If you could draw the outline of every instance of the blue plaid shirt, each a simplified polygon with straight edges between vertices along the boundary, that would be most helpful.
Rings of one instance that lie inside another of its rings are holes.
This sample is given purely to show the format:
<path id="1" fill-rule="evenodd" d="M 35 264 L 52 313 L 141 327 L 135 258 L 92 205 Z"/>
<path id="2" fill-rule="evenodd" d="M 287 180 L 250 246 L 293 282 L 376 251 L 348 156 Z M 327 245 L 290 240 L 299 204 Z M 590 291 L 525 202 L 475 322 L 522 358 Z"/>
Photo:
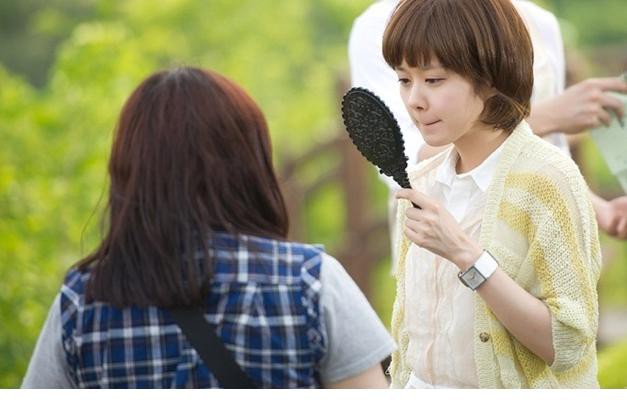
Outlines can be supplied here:
<path id="1" fill-rule="evenodd" d="M 319 307 L 321 252 L 320 247 L 248 236 L 236 236 L 215 233 L 210 242 L 215 268 L 206 305 L 205 318 L 214 325 L 222 341 L 238 363 L 259 388 L 319 388 L 318 366 L 326 351 L 326 341 Z M 67 275 L 61 291 L 62 339 L 72 377 L 79 388 L 214 388 L 220 385 L 166 311 L 156 307 L 119 309 L 100 302 L 85 304 L 84 291 L 89 274 L 72 270 Z"/>

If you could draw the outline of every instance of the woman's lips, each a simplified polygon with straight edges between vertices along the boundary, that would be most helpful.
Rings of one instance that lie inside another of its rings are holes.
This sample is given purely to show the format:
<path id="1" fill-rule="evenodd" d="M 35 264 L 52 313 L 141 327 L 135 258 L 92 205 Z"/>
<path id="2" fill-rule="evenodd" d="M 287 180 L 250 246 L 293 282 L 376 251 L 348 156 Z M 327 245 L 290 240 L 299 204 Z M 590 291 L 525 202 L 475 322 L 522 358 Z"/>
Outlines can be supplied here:
<path id="1" fill-rule="evenodd" d="M 434 121 L 427 123 L 423 122 L 419 124 L 424 127 L 430 127 L 435 125 L 441 121 L 442 120 L 438 120 Z"/>
<path id="2" fill-rule="evenodd" d="M 440 120 L 442 119 L 432 120 L 431 120 L 428 122 L 421 120 L 420 119 L 416 117 L 412 117 L 413 120 L 415 125 L 418 127 L 428 127 L 433 126 L 442 121 Z"/>

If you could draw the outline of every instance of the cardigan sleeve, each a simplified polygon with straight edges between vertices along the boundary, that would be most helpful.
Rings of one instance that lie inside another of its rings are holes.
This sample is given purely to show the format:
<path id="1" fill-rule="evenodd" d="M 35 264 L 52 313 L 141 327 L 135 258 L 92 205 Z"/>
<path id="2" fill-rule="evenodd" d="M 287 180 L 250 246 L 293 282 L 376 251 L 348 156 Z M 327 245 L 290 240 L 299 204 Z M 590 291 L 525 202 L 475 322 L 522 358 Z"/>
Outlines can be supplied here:
<path id="1" fill-rule="evenodd" d="M 578 366 L 590 352 L 594 348 L 598 325 L 598 300 L 596 287 L 601 265 L 598 231 L 593 208 L 588 196 L 588 189 L 578 172 L 564 177 L 533 185 L 536 190 L 542 191 L 540 198 L 543 202 L 542 216 L 529 246 L 528 261 L 532 263 L 539 285 L 540 297 L 547 305 L 551 313 L 553 345 L 555 356 L 550 368 L 555 373 L 565 372 Z"/>
<path id="2" fill-rule="evenodd" d="M 398 203 L 396 217 L 396 242 L 395 240 L 397 258 L 394 267 L 393 274 L 396 279 L 396 294 L 392 312 L 391 325 L 391 334 L 398 347 L 396 351 L 392 353 L 390 366 L 387 372 L 390 376 L 391 382 L 390 388 L 403 388 L 406 384 L 409 377 L 410 370 L 405 360 L 408 346 L 408 334 L 405 328 L 405 321 L 404 317 L 405 313 L 404 303 L 405 297 L 405 288 L 404 284 L 405 276 L 405 265 L 406 257 L 410 244 L 404 233 L 405 215 L 406 210 L 411 206 L 408 200 L 401 199 Z"/>

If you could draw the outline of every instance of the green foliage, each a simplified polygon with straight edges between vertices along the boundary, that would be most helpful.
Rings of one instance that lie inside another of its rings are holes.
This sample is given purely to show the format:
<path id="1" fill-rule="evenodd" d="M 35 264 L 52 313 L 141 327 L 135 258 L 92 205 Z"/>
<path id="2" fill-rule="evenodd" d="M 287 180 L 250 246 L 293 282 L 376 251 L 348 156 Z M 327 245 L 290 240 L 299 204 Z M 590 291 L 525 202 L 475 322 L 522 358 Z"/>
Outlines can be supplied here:
<path id="1" fill-rule="evenodd" d="M 13 72 L 21 73 L 32 83 L 37 86 L 41 86 L 45 84 L 49 68 L 55 58 L 56 46 L 71 33 L 77 23 L 91 17 L 94 11 L 94 4 L 96 0 L 5 0 L 0 3 L 0 61 Z"/>
<path id="2" fill-rule="evenodd" d="M 627 37 L 627 27 L 626 23 L 627 13 L 624 0 L 547 0 L 542 2 L 559 17 L 570 24 L 576 30 L 578 43 L 583 46 L 596 46 L 604 44 L 620 43 L 625 44 Z"/>
<path id="3" fill-rule="evenodd" d="M 389 328 L 391 323 L 393 304 L 396 294 L 396 282 L 391 273 L 391 267 L 390 258 L 387 258 L 386 261 L 381 263 L 378 267 L 375 273 L 376 278 L 373 283 L 371 291 L 372 293 L 371 301 L 383 323 Z"/>
<path id="4" fill-rule="evenodd" d="M 0 4 L 0 83 L 0 285 L 0 387 L 18 387 L 42 324 L 67 268 L 96 247 L 100 233 L 100 216 L 106 191 L 106 164 L 116 117 L 126 97 L 145 76 L 158 69 L 185 63 L 215 69 L 244 86 L 264 110 L 272 133 L 277 164 L 332 136 L 339 126 L 336 86 L 339 77 L 347 74 L 346 45 L 351 22 L 372 0 L 310 0 L 288 1 L 258 0 L 161 0 L 156 2 L 148 0 L 3 0 Z M 336 186 L 329 186 L 315 199 L 311 199 L 303 218 L 311 232 L 307 240 L 324 243 L 332 252 L 339 249 L 336 237 L 345 222 L 341 214 L 345 203 Z M 600 293 L 618 303 L 627 303 L 625 248 L 623 243 L 610 242 L 617 254 L 605 272 Z M 373 301 L 385 323 L 389 323 L 394 287 L 387 261 L 379 266 L 373 289 Z M 623 1 L 604 1 L 612 18 L 594 26 L 577 22 L 587 43 L 610 38 L 625 27 L 613 24 L 626 14 L 612 5 Z M 377 213 L 385 217 L 387 190 L 375 177 L 374 169 L 369 181 Z M 333 155 L 302 174 L 314 179 L 337 159 Z M 568 0 L 576 19 L 595 16 L 582 3 Z M 610 186 L 612 179 L 608 176 L 597 185 L 602 188 Z M 593 157 L 590 169 L 598 172 L 597 163 Z M 605 32 L 605 38 L 593 37 L 594 32 Z"/>
<path id="5" fill-rule="evenodd" d="M 606 348 L 598 353 L 598 365 L 599 369 L 598 374 L 599 383 L 602 388 L 627 388 L 627 340 L 623 340 L 622 342 Z"/>

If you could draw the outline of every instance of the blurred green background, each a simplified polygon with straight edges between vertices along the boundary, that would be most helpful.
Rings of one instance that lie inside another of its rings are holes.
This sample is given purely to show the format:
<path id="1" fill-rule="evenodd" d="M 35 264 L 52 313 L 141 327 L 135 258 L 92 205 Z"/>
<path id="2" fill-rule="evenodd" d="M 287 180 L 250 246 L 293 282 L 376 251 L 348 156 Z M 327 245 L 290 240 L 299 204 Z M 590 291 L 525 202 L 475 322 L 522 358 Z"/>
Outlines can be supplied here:
<path id="1" fill-rule="evenodd" d="M 40 329 L 67 267 L 94 248 L 100 236 L 99 221 L 106 189 L 106 166 L 113 127 L 124 99 L 141 80 L 156 69 L 183 63 L 213 68 L 244 86 L 264 109 L 273 136 L 275 162 L 278 167 L 340 131 L 337 80 L 348 75 L 346 44 L 353 19 L 372 2 L 368 0 L 208 0 L 1 0 L 0 5 L 0 388 L 19 386 Z M 556 0 L 538 2 L 559 16 L 576 78 L 618 75 L 627 65 L 627 6 L 624 0 Z M 341 250 L 337 236 L 345 226 L 344 201 L 337 186 L 325 186 L 300 218 L 309 225 L 306 240 L 325 244 L 331 253 Z M 627 311 L 627 244 L 603 236 L 605 268 L 599 285 L 602 308 L 620 312 Z M 590 140 L 584 139 L 579 150 L 581 165 L 593 189 L 609 199 L 622 193 Z M 627 387 L 627 343 L 617 340 L 600 347 L 600 380 L 604 387 Z M 377 268 L 370 297 L 384 322 L 388 324 L 395 285 L 389 275 L 389 261 L 383 260 Z M 371 169 L 368 187 L 375 213 L 385 218 L 387 191 Z M 325 160 L 309 171 L 325 172 Z"/>

